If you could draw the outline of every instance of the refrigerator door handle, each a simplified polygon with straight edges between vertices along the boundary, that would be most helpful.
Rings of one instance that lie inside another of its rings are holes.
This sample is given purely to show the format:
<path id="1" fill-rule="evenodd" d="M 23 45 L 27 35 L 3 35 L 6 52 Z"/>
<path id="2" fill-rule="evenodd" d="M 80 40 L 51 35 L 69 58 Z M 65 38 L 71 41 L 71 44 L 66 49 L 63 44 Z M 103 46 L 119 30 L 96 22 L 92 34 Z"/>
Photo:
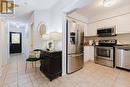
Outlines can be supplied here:
<path id="1" fill-rule="evenodd" d="M 78 31 L 77 29 L 77 45 L 78 47 L 79 40 L 78 37 L 79 39 Z"/>
<path id="2" fill-rule="evenodd" d="M 83 52 L 82 54 L 74 54 L 70 56 L 74 57 L 83 56 Z"/>
<path id="3" fill-rule="evenodd" d="M 75 46 L 76 50 L 75 48 L 76 54 L 77 52 L 78 48 L 77 50 L 78 42 L 78 35 L 77 31 L 74 32 L 76 33 L 75 40 Z"/>

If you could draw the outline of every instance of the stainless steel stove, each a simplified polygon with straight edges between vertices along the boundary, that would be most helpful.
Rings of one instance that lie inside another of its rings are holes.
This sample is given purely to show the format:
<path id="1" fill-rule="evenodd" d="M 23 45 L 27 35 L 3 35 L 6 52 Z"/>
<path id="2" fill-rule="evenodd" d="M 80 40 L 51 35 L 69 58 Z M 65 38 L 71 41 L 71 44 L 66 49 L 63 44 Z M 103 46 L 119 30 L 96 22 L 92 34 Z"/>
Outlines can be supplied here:
<path id="1" fill-rule="evenodd" d="M 95 58 L 94 59 L 95 63 L 107 66 L 112 67 L 116 66 L 115 65 L 115 51 L 113 50 L 115 50 L 114 46 L 117 44 L 117 40 L 99 40 L 98 44 L 100 45 L 95 46 Z"/>

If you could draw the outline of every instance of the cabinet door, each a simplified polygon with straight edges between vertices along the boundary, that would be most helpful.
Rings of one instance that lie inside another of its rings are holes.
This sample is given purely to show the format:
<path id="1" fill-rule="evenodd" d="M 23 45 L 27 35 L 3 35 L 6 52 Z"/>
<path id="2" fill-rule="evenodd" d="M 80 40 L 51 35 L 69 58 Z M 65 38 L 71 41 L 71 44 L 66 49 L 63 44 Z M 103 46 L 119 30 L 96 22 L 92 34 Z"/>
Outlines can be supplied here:
<path id="1" fill-rule="evenodd" d="M 130 14 L 122 16 L 121 16 L 115 19 L 115 20 L 117 23 L 117 32 L 118 34 L 123 33 L 130 33 Z"/>
<path id="2" fill-rule="evenodd" d="M 127 15 L 123 15 L 121 16 L 115 17 L 100 21 L 90 24 L 88 24 L 87 30 L 84 32 L 86 32 L 86 36 L 95 36 L 98 28 L 106 28 L 112 26 L 116 26 L 116 33 L 119 34 L 126 33 L 130 33 L 130 14 L 125 14 Z"/>
<path id="3" fill-rule="evenodd" d="M 97 34 L 97 29 L 95 23 L 94 25 L 92 24 L 88 24 L 88 26 L 86 32 L 86 36 L 96 36 Z"/>
<path id="4" fill-rule="evenodd" d="M 94 60 L 94 46 L 85 46 L 84 49 L 84 62 L 87 62 L 89 60 Z"/>

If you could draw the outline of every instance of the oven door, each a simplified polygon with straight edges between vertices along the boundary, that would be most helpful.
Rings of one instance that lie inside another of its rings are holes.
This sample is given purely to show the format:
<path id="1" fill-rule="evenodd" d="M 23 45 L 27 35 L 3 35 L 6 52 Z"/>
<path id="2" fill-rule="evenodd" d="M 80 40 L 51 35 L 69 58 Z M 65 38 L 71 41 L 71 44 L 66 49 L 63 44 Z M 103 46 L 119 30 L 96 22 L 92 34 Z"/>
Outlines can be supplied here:
<path id="1" fill-rule="evenodd" d="M 114 52 L 113 47 L 105 47 L 99 46 L 95 46 L 95 58 L 98 59 L 96 58 L 103 59 L 113 61 L 114 54 L 112 53 Z"/>

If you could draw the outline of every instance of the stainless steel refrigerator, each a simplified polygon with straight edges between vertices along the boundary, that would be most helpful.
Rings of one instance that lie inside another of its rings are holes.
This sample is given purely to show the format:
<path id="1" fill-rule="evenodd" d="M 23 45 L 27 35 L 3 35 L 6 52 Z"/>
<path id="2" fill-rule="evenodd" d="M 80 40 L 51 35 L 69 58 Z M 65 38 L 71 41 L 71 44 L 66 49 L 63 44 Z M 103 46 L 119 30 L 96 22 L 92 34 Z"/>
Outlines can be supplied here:
<path id="1" fill-rule="evenodd" d="M 84 30 L 83 26 L 79 24 L 75 21 L 71 20 L 67 20 L 66 25 L 66 30 L 67 34 L 66 32 L 67 38 L 67 53 L 66 51 L 67 55 L 67 73 L 69 74 L 79 70 L 83 67 L 84 63 L 84 58 L 83 54 L 84 50 L 83 52 L 84 37 Z"/>

